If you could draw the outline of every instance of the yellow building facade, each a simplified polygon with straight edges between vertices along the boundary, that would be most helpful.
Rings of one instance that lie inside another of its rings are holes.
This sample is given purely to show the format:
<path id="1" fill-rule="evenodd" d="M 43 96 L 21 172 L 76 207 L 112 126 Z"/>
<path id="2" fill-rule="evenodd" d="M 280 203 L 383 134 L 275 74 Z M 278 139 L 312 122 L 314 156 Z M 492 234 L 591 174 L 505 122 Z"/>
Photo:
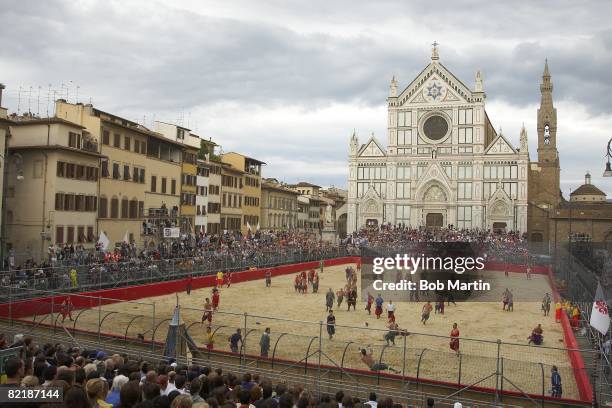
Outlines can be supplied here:
<path id="1" fill-rule="evenodd" d="M 97 152 L 98 146 L 83 135 L 85 131 L 82 126 L 56 118 L 15 117 L 10 127 L 9 164 L 7 175 L 6 228 L 7 247 L 14 249 L 15 261 L 19 263 L 30 258 L 40 261 L 47 259 L 48 246 L 81 245 L 86 249 L 95 247 L 97 232 L 98 183 L 100 162 L 104 157 Z"/>
<path id="2" fill-rule="evenodd" d="M 243 185 L 242 194 L 244 198 L 242 212 L 242 222 L 239 230 L 245 235 L 250 228 L 253 233 L 260 223 L 261 213 L 261 166 L 266 163 L 234 152 L 230 152 L 221 155 L 221 161 L 243 172 Z"/>
<path id="3" fill-rule="evenodd" d="M 220 226 L 221 232 L 227 231 L 232 232 L 242 231 L 243 207 L 243 176 L 244 172 L 235 168 L 231 165 L 226 163 L 221 163 L 221 203 Z"/>
<path id="4" fill-rule="evenodd" d="M 127 240 L 141 244 L 161 239 L 161 226 L 177 224 L 179 213 L 182 148 L 180 144 L 166 139 L 160 134 L 152 131 L 132 121 L 95 109 L 92 105 L 71 104 L 59 99 L 56 103 L 56 117 L 84 126 L 85 135 L 98 142 L 100 154 L 107 157 L 101 161 L 100 170 L 97 230 L 106 234 L 112 245 Z"/>

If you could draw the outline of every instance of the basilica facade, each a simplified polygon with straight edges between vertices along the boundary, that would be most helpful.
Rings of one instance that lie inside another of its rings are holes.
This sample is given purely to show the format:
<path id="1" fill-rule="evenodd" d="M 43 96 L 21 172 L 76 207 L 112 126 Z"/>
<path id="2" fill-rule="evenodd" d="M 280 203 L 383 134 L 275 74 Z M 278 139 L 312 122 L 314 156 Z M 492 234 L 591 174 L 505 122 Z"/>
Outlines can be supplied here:
<path id="1" fill-rule="evenodd" d="M 520 145 L 514 147 L 500 131 L 496 131 L 486 111 L 483 80 L 480 72 L 476 72 L 473 87 L 468 86 L 449 71 L 440 61 L 437 45 L 433 45 L 430 62 L 412 82 L 402 90 L 398 90 L 398 82 L 392 78 L 388 100 L 388 126 L 386 147 L 373 135 L 361 145 L 355 133 L 350 137 L 347 224 L 347 231 L 354 231 L 366 226 L 386 223 L 436 227 L 451 225 L 460 228 L 480 228 L 526 232 L 528 219 L 528 195 L 529 157 L 526 132 L 523 128 L 519 137 Z"/>

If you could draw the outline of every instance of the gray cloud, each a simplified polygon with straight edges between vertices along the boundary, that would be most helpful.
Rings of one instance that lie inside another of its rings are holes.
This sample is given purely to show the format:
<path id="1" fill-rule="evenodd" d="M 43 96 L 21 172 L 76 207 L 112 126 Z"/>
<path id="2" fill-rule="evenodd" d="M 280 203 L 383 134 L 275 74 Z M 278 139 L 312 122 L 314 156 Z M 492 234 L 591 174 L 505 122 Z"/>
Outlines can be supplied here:
<path id="1" fill-rule="evenodd" d="M 517 107 L 539 103 L 539 84 L 545 57 L 549 59 L 557 101 L 566 100 L 584 107 L 590 116 L 612 116 L 612 94 L 607 84 L 612 83 L 612 25 L 609 20 L 612 2 L 530 1 L 504 3 L 464 0 L 452 2 L 451 7 L 432 7 L 431 2 L 367 1 L 256 2 L 190 2 L 174 5 L 158 2 L 74 2 L 57 0 L 41 2 L 0 1 L 0 38 L 4 39 L 0 52 L 0 79 L 8 85 L 6 104 L 16 111 L 19 85 L 23 87 L 20 107 L 33 106 L 38 84 L 42 87 L 43 113 L 46 107 L 46 90 L 49 83 L 62 92 L 59 84 L 73 82 L 68 95 L 74 98 L 77 83 L 82 101 L 91 98 L 96 106 L 136 120 L 159 118 L 170 120 L 193 113 L 190 123 L 198 123 L 200 133 L 210 135 L 223 144 L 262 155 L 285 156 L 308 162 L 316 158 L 339 162 L 346 161 L 346 139 L 354 126 L 364 134 L 374 130 L 384 142 L 385 114 L 367 124 L 344 114 L 332 131 L 313 114 L 312 121 L 297 130 L 289 120 L 283 126 L 275 122 L 274 131 L 285 133 L 276 139 L 265 129 L 252 130 L 248 123 L 256 123 L 264 110 L 283 112 L 284 107 L 295 106 L 307 112 L 325 111 L 335 106 L 354 106 L 354 117 L 365 109 L 384 107 L 391 75 L 397 75 L 402 88 L 429 62 L 430 42 L 435 39 L 440 42 L 441 61 L 470 87 L 477 68 L 483 70 L 488 102 L 502 101 Z M 241 129 L 232 129 L 233 111 L 221 109 L 216 117 L 209 117 L 212 110 L 228 101 L 249 108 L 259 107 L 251 118 L 242 114 Z M 579 157 L 561 153 L 569 168 L 578 168 L 583 160 L 600 161 L 604 141 Z M 322 184 L 344 184 L 344 173 L 316 174 L 313 181 Z M 282 179 L 282 170 L 270 165 L 269 170 Z M 578 137 L 562 133 L 560 137 Z M 32 96 L 26 91 L 33 86 Z"/>

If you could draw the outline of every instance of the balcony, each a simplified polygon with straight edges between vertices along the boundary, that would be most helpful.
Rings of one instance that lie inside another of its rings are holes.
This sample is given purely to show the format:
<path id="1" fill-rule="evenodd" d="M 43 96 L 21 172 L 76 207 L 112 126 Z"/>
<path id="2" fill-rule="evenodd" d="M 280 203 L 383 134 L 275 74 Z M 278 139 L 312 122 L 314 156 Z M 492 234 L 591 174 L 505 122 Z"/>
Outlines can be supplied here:
<path id="1" fill-rule="evenodd" d="M 89 152 L 97 153 L 99 151 L 98 148 L 99 148 L 98 143 L 95 139 L 91 138 L 84 138 L 81 148 L 83 150 Z"/>

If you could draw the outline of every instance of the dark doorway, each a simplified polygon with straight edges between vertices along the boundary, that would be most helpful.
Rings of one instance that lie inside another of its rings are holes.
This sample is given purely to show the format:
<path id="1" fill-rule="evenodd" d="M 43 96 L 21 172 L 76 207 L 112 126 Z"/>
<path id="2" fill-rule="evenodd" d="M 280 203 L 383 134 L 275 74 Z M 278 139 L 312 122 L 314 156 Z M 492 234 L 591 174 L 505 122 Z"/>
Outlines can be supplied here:
<path id="1" fill-rule="evenodd" d="M 426 216 L 426 226 L 429 227 L 442 227 L 443 225 L 443 214 L 439 213 L 428 213 Z"/>
<path id="2" fill-rule="evenodd" d="M 543 237 L 542 233 L 532 233 L 531 236 L 531 241 L 534 242 L 543 242 Z"/>
<path id="3" fill-rule="evenodd" d="M 500 233 L 502 233 L 506 231 L 507 224 L 504 222 L 494 222 L 493 225 L 493 232 Z"/>
<path id="4" fill-rule="evenodd" d="M 338 232 L 339 236 L 343 239 L 346 238 L 347 234 L 347 214 L 342 214 L 338 219 L 338 224 L 337 222 L 338 228 Z"/>

